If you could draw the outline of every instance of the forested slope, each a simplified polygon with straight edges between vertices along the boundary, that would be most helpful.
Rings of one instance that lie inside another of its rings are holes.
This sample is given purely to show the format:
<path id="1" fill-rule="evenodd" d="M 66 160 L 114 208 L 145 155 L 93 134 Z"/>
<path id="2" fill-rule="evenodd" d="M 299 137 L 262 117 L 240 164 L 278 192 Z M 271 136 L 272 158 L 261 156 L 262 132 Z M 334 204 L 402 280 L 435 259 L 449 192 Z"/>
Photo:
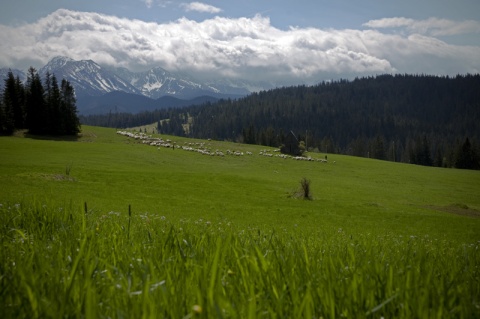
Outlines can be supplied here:
<path id="1" fill-rule="evenodd" d="M 383 75 L 374 77 L 323 83 L 313 86 L 286 87 L 255 93 L 238 100 L 223 100 L 218 103 L 142 114 L 136 118 L 151 122 L 167 119 L 171 120 L 159 122 L 159 131 L 164 133 L 185 134 L 193 137 L 234 140 L 271 146 L 280 146 L 286 134 L 291 131 L 301 140 L 305 141 L 308 149 L 324 152 L 334 152 L 428 165 L 455 166 L 457 154 L 466 143 L 471 150 L 475 152 L 480 135 L 478 125 L 480 121 L 480 75 L 466 75 L 452 78 L 420 75 Z M 125 114 L 116 114 L 116 124 L 128 121 L 135 122 L 135 118 Z M 102 124 L 103 118 L 83 118 L 87 124 Z M 181 124 L 188 124 L 189 130 L 184 133 Z"/>

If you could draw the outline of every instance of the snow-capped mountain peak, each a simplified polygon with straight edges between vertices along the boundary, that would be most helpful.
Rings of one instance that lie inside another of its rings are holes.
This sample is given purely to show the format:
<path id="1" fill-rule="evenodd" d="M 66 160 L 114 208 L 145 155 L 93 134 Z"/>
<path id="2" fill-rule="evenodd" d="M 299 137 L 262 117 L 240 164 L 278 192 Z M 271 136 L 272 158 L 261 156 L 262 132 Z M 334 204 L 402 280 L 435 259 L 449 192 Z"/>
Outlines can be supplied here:
<path id="1" fill-rule="evenodd" d="M 209 86 L 187 75 L 170 72 L 160 67 L 156 67 L 147 71 L 141 72 L 132 72 L 124 68 L 117 68 L 111 69 L 111 72 L 116 74 L 121 77 L 127 82 L 134 87 L 143 95 L 155 99 L 168 95 L 169 96 L 175 96 L 179 98 L 188 99 L 200 96 L 209 95 L 229 94 L 229 92 L 223 92 L 211 86 Z M 243 91 L 243 95 L 248 94 L 248 91 Z"/>
<path id="2" fill-rule="evenodd" d="M 39 70 L 39 73 L 43 78 L 47 72 L 54 75 L 58 78 L 64 78 L 67 80 L 74 86 L 77 96 L 96 96 L 115 91 L 123 91 L 129 93 L 139 93 L 136 88 L 118 76 L 103 68 L 98 64 L 91 60 L 86 60 L 76 61 L 72 59 L 64 57 L 54 57 L 49 63 Z"/>
<path id="3" fill-rule="evenodd" d="M 73 62 L 74 62 L 74 60 L 67 57 L 62 56 L 58 56 L 56 57 L 55 57 L 46 64 L 41 70 L 42 70 L 46 73 L 47 71 L 51 73 L 56 70 L 59 69 L 63 68 L 66 64 Z"/>
<path id="4" fill-rule="evenodd" d="M 133 99 L 129 99 L 130 106 L 140 110 L 145 107 L 145 97 L 155 100 L 168 96 L 183 100 L 193 100 L 200 97 L 204 98 L 209 97 L 215 99 L 228 97 L 233 98 L 244 96 L 250 93 L 249 88 L 257 86 L 246 81 L 239 81 L 219 80 L 212 82 L 203 82 L 196 79 L 187 74 L 170 72 L 160 67 L 155 67 L 147 71 L 139 72 L 133 72 L 125 68 L 105 67 L 91 60 L 74 60 L 68 57 L 56 56 L 38 71 L 43 80 L 48 72 L 56 77 L 58 81 L 65 79 L 71 83 L 75 90 L 78 104 L 91 104 L 94 109 L 99 97 L 107 99 L 110 106 L 119 104 L 118 100 L 112 100 L 114 96 L 119 97 L 115 93 L 123 92 L 137 95 L 137 101 L 132 103 Z M 9 69 L 0 69 L 1 80 L 5 79 Z M 26 80 L 25 73 L 15 70 L 15 74 L 19 74 L 22 81 Z M 1 72 L 5 73 L 4 77 Z M 1 88 L 3 83 L 0 83 Z"/>

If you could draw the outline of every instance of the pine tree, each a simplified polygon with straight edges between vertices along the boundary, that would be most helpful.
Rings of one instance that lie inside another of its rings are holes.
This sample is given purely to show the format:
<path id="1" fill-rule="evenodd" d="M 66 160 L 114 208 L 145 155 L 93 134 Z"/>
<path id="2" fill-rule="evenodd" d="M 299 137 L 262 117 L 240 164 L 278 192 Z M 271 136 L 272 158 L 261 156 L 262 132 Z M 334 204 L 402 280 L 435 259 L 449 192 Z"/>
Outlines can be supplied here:
<path id="1" fill-rule="evenodd" d="M 244 143 L 249 144 L 256 144 L 256 132 L 255 128 L 253 124 L 249 124 L 251 125 L 247 129 L 243 131 L 244 139 Z"/>
<path id="2" fill-rule="evenodd" d="M 47 130 L 47 121 L 45 104 L 44 95 L 44 89 L 41 82 L 40 77 L 37 72 L 35 68 L 31 67 L 28 71 L 25 99 L 26 121 L 26 126 L 30 134 L 44 134 Z"/>
<path id="3" fill-rule="evenodd" d="M 6 122 L 5 111 L 4 112 L 3 100 L 3 96 L 0 100 L 0 135 L 7 134 L 5 126 Z"/>
<path id="4" fill-rule="evenodd" d="M 430 154 L 430 144 L 425 134 L 422 138 L 418 137 L 415 142 L 414 148 L 410 149 L 410 160 L 412 164 L 416 164 L 426 166 L 431 166 L 433 165 L 433 161 Z"/>
<path id="5" fill-rule="evenodd" d="M 49 77 L 49 85 L 50 87 L 47 91 L 47 98 L 46 100 L 48 111 L 49 132 L 50 134 L 57 135 L 63 135 L 65 130 L 63 121 L 62 116 L 61 103 L 60 92 L 57 80 L 54 74 L 50 76 L 47 72 L 47 77 Z"/>
<path id="6" fill-rule="evenodd" d="M 1 135 L 5 133 L 2 131 L 4 131 L 3 127 L 5 119 L 4 118 L 3 101 L 2 103 L 3 96 L 1 100 L 0 98 L 0 135 Z"/>
<path id="7" fill-rule="evenodd" d="M 376 139 L 373 141 L 372 150 L 372 157 L 376 159 L 384 160 L 386 159 L 385 148 L 384 144 L 385 145 L 383 136 L 377 135 Z"/>
<path id="8" fill-rule="evenodd" d="M 426 135 L 424 135 L 422 143 L 422 154 L 424 161 L 422 165 L 428 166 L 432 166 L 433 165 L 433 161 L 431 156 L 430 143 L 428 140 Z"/>
<path id="9" fill-rule="evenodd" d="M 19 78 L 15 78 L 12 71 L 9 71 L 6 80 L 5 78 L 5 83 L 3 95 L 3 103 L 5 107 L 5 113 L 8 117 L 8 126 L 13 125 L 13 129 L 20 129 L 24 128 L 24 89 L 22 84 Z M 9 122 L 13 121 L 13 123 Z"/>
<path id="10" fill-rule="evenodd" d="M 23 84 L 18 76 L 17 76 L 15 80 L 16 102 L 14 105 L 14 115 L 15 125 L 16 129 L 21 129 L 25 128 L 25 89 Z"/>
<path id="11" fill-rule="evenodd" d="M 44 89 L 45 109 L 46 129 L 45 133 L 47 133 L 51 134 L 53 130 L 53 119 L 51 107 L 52 99 L 51 75 L 47 70 L 46 76 L 45 74 Z"/>
<path id="12" fill-rule="evenodd" d="M 12 72 L 9 70 L 7 79 L 5 79 L 5 85 L 2 100 L 3 104 L 2 117 L 2 130 L 4 134 L 10 135 L 14 132 L 15 128 L 15 118 L 14 113 L 15 95 L 16 97 L 15 88 L 15 80 Z"/>
<path id="13" fill-rule="evenodd" d="M 433 160 L 433 165 L 437 167 L 443 167 L 444 165 L 444 158 L 441 150 L 438 146 L 435 153 L 434 162 Z"/>
<path id="14" fill-rule="evenodd" d="M 472 146 L 468 137 L 465 141 L 457 150 L 455 160 L 455 167 L 462 169 L 480 169 L 480 157 Z"/>
<path id="15" fill-rule="evenodd" d="M 59 120 L 62 124 L 62 134 L 67 135 L 77 135 L 80 131 L 80 122 L 77 114 L 76 101 L 74 89 L 68 80 L 62 79 L 61 85 L 60 98 L 60 105 L 61 115 Z"/>

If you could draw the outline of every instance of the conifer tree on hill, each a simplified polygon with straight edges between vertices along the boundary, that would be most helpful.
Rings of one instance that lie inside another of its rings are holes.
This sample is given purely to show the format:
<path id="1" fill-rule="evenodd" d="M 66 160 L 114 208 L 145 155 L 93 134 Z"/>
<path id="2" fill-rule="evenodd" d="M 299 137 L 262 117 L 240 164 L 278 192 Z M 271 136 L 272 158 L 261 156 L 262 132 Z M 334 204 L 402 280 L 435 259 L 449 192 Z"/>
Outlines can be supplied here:
<path id="1" fill-rule="evenodd" d="M 28 71 L 26 87 L 26 97 L 25 101 L 26 117 L 26 125 L 28 130 L 30 134 L 45 134 L 47 125 L 47 111 L 45 106 L 44 93 L 44 89 L 42 85 L 40 77 L 35 68 L 30 67 Z"/>
<path id="2" fill-rule="evenodd" d="M 15 129 L 20 129 L 27 128 L 30 134 L 59 135 L 77 135 L 80 131 L 80 123 L 77 112 L 75 94 L 73 87 L 67 80 L 63 79 L 60 89 L 55 75 L 47 73 L 44 86 L 37 71 L 32 66 L 28 72 L 27 82 L 24 87 L 19 78 L 15 79 L 11 71 L 6 79 L 0 107 L 0 133 L 5 134 L 12 134 Z"/>
<path id="3" fill-rule="evenodd" d="M 6 80 L 5 78 L 5 85 L 2 100 L 1 114 L 0 118 L 1 122 L 1 130 L 2 134 L 6 134 L 8 135 L 12 134 L 15 128 L 15 124 L 13 107 L 14 101 L 12 101 L 13 96 L 12 92 L 14 92 L 14 80 L 13 75 L 10 71 Z"/>
<path id="4" fill-rule="evenodd" d="M 12 134 L 14 130 L 24 128 L 24 90 L 19 77 L 15 78 L 12 71 L 9 71 L 5 82 L 4 90 L 2 96 L 2 105 L 3 103 L 1 122 L 1 130 L 2 134 Z"/>
<path id="5" fill-rule="evenodd" d="M 15 79 L 16 102 L 15 106 L 14 107 L 14 114 L 15 128 L 20 128 L 21 129 L 25 128 L 25 90 L 23 84 L 20 79 L 18 75 Z"/>
<path id="6" fill-rule="evenodd" d="M 80 122 L 78 116 L 78 112 L 76 106 L 76 101 L 74 89 L 72 85 L 66 79 L 62 79 L 60 95 L 60 121 L 62 124 L 62 134 L 67 135 L 77 135 L 80 131 Z"/>
<path id="7" fill-rule="evenodd" d="M 459 146 L 456 152 L 455 165 L 456 168 L 465 169 L 480 169 L 480 156 L 472 145 L 467 137 L 465 141 L 461 146 Z"/>
<path id="8" fill-rule="evenodd" d="M 0 101 L 0 135 L 6 134 L 5 127 L 4 129 L 4 125 L 6 121 L 6 120 L 4 112 L 3 102 L 3 98 L 1 98 Z"/>
<path id="9" fill-rule="evenodd" d="M 14 129 L 19 129 L 24 128 L 24 93 L 23 86 L 18 76 L 15 79 L 13 72 L 9 70 L 5 83 L 4 90 L 2 99 L 5 110 L 5 114 L 9 114 L 9 121 Z"/>

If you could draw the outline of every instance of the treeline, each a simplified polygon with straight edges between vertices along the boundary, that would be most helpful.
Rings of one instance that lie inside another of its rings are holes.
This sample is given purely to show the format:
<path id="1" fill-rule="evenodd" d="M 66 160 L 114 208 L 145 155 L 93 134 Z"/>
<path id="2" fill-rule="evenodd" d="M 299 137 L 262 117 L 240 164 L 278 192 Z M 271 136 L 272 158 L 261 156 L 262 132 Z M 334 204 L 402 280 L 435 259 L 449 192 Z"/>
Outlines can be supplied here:
<path id="1" fill-rule="evenodd" d="M 286 87 L 255 93 L 238 100 L 222 100 L 218 103 L 132 115 L 128 114 L 112 114 L 105 116 L 92 116 L 81 119 L 86 124 L 119 127 L 128 122 L 134 126 L 158 122 L 159 133 L 185 135 L 197 138 L 209 138 L 278 147 L 283 144 L 286 134 L 292 131 L 308 150 L 329 153 L 338 153 L 432 166 L 457 167 L 478 169 L 480 165 L 478 143 L 480 136 L 478 123 L 480 123 L 480 75 L 470 75 L 451 77 L 442 77 L 419 75 L 381 75 L 381 76 L 321 83 L 314 86 L 304 86 Z"/>
<path id="2" fill-rule="evenodd" d="M 27 80 L 25 84 L 20 81 L 19 76 L 15 78 L 12 72 L 9 72 L 5 82 L 4 90 L 0 99 L 0 134 L 7 135 L 13 134 L 15 130 L 27 129 L 29 134 L 42 135 L 75 135 L 80 132 L 80 121 L 77 114 L 76 101 L 74 89 L 68 81 L 63 78 L 60 85 L 54 75 L 47 73 L 43 83 L 38 73 L 34 68 L 29 68 Z"/>

